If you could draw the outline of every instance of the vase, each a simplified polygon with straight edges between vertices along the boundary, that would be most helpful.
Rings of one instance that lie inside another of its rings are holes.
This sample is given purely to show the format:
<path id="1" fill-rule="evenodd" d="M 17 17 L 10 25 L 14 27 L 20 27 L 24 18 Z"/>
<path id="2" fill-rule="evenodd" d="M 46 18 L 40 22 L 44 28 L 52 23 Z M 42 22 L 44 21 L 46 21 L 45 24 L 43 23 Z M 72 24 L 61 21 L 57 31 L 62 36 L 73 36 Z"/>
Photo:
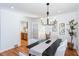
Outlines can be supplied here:
<path id="1" fill-rule="evenodd" d="M 73 49 L 74 44 L 70 42 L 68 42 L 67 45 L 68 49 L 74 50 Z"/>

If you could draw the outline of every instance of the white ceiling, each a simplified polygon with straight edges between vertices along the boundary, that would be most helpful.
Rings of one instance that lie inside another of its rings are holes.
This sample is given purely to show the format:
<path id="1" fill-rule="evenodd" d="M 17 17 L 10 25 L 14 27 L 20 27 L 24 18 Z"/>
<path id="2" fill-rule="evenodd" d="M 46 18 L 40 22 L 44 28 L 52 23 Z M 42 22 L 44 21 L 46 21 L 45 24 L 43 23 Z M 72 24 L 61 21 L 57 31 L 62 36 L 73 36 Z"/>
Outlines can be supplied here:
<path id="1" fill-rule="evenodd" d="M 12 9 L 9 7 L 14 6 L 14 9 L 18 11 L 20 11 L 26 13 L 32 14 L 39 17 L 45 17 L 46 15 L 46 3 L 0 3 L 0 8 L 8 9 Z M 49 7 L 50 5 L 49 9 L 50 7 L 50 16 L 56 15 L 60 14 L 65 13 L 76 11 L 78 10 L 76 9 L 79 9 L 78 5 L 79 7 L 79 4 L 77 3 L 50 3 Z"/>

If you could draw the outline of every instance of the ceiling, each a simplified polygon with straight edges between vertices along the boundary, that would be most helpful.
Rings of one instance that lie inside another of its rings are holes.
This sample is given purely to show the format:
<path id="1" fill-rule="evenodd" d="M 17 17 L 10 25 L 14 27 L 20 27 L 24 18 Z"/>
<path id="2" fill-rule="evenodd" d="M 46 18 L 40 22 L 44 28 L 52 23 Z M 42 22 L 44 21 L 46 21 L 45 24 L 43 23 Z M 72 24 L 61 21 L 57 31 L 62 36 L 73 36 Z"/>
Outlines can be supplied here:
<path id="1" fill-rule="evenodd" d="M 14 10 L 26 13 L 32 14 L 38 17 L 45 17 L 46 15 L 46 11 L 47 7 L 46 9 L 46 3 L 0 3 L 0 8 L 9 9 L 11 9 L 11 6 L 15 7 L 14 8 Z M 79 9 L 79 6 L 78 8 L 79 4 L 77 3 L 50 3 L 49 8 L 50 12 L 50 16 L 56 15 L 60 14 L 65 13 L 76 11 Z"/>

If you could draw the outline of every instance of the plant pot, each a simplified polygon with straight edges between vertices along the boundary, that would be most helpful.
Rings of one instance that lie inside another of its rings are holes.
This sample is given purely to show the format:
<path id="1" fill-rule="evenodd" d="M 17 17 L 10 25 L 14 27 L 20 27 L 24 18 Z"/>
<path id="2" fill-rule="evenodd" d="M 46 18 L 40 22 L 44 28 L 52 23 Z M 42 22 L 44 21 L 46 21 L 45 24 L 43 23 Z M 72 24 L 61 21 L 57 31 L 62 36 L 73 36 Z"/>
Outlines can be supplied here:
<path id="1" fill-rule="evenodd" d="M 73 49 L 74 44 L 70 42 L 68 42 L 67 45 L 68 49 Z"/>

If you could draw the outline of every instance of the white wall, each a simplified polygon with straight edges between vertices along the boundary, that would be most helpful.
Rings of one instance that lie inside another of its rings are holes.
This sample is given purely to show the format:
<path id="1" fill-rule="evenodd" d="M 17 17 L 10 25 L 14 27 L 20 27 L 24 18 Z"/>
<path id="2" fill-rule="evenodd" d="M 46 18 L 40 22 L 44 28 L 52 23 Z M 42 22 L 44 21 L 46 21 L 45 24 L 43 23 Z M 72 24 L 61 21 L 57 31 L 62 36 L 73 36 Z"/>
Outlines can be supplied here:
<path id="1" fill-rule="evenodd" d="M 23 20 L 26 15 L 21 13 L 9 10 L 7 10 L 1 9 L 1 33 L 0 46 L 0 52 L 1 52 L 8 49 L 14 48 L 15 45 L 20 43 L 20 21 Z"/>
<path id="2" fill-rule="evenodd" d="M 79 10 L 78 10 L 77 14 L 76 17 L 77 15 L 78 25 L 78 30 L 77 34 L 78 38 L 77 44 L 78 48 L 77 46 L 78 52 L 79 54 Z"/>
<path id="3" fill-rule="evenodd" d="M 0 52 L 2 52 L 9 49 L 14 48 L 14 47 L 17 43 L 19 46 L 20 42 L 20 38 L 21 26 L 20 28 L 21 24 L 21 21 L 28 21 L 28 37 L 29 39 L 33 38 L 32 27 L 32 23 L 37 22 L 37 19 L 32 17 L 34 15 L 27 14 L 20 12 L 12 10 L 9 10 L 5 9 L 7 10 L 1 9 L 0 12 L 1 10 L 0 14 L 1 20 L 0 18 L 1 22 L 1 32 L 0 30 L 1 34 L 0 45 Z M 30 16 L 31 16 L 31 17 L 30 18 Z"/>
<path id="4" fill-rule="evenodd" d="M 0 12 L 0 50 L 1 48 L 1 10 Z"/>
<path id="5" fill-rule="evenodd" d="M 69 25 L 67 25 L 69 21 L 73 19 L 76 20 L 77 20 L 77 15 L 76 17 L 77 12 L 71 12 L 73 13 L 62 14 L 54 17 L 54 20 L 55 18 L 58 22 L 58 35 L 59 33 L 59 24 L 61 23 L 65 23 L 65 35 L 60 35 L 58 36 L 64 40 L 67 39 L 69 39 L 69 35 L 67 30 L 68 26 Z"/>

